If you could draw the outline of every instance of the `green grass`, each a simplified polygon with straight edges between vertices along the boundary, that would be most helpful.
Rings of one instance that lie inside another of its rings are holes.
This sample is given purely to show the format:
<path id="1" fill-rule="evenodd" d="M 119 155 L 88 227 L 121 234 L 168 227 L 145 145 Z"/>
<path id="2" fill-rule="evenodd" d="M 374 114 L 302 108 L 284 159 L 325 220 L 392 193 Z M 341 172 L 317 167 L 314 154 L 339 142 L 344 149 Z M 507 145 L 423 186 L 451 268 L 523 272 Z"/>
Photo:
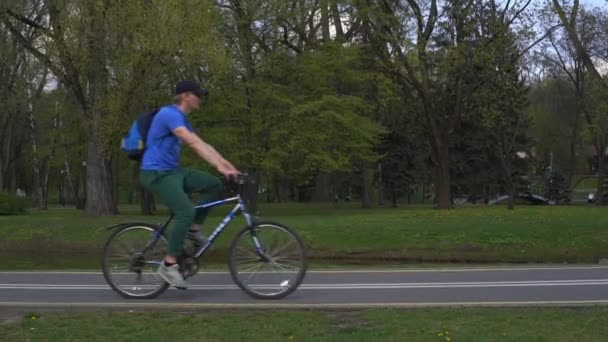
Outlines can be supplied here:
<path id="1" fill-rule="evenodd" d="M 602 207 L 588 206 L 555 207 L 551 206 L 520 206 L 514 211 L 507 211 L 503 206 L 469 207 L 446 211 L 439 211 L 423 206 L 362 210 L 354 206 L 312 205 L 289 204 L 262 207 L 261 216 L 286 224 L 296 229 L 308 246 L 313 262 L 334 264 L 349 263 L 438 263 L 461 262 L 476 263 L 525 262 L 558 263 L 564 262 L 593 263 L 608 256 L 608 210 Z M 87 218 L 79 211 L 58 209 L 18 216 L 0 216 L 0 257 L 8 260 L 0 268 L 97 268 L 102 246 L 109 233 L 104 227 L 114 223 L 133 220 L 137 221 L 162 222 L 163 216 L 145 217 L 136 215 L 137 208 L 122 208 L 123 214 L 113 217 Z M 207 262 L 224 262 L 226 249 L 232 237 L 245 223 L 239 218 L 220 238 Z M 208 221 L 207 227 L 216 225 L 229 208 L 223 208 L 215 211 Z"/>
<path id="2" fill-rule="evenodd" d="M 55 313 L 29 314 L 17 322 L 0 324 L 0 341 L 143 341 L 351 341 L 605 341 L 608 333 L 608 307 L 584 308 L 472 308 L 350 311 L 239 311 L 216 311 L 208 313 L 192 313 L 116 312 L 59 314 Z"/>

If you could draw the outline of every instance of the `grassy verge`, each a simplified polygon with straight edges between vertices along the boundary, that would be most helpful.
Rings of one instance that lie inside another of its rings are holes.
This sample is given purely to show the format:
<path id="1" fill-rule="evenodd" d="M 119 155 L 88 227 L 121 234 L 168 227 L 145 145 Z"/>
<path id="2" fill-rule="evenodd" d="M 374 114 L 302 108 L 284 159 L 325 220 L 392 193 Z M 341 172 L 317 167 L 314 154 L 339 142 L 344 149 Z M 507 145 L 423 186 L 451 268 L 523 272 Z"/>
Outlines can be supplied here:
<path id="1" fill-rule="evenodd" d="M 558 263 L 566 262 L 595 263 L 608 256 L 608 210 L 598 207 L 576 206 L 569 207 L 539 206 L 522 206 L 511 212 L 500 206 L 464 208 L 448 211 L 438 211 L 427 207 L 385 208 L 366 210 L 343 206 L 338 208 L 328 205 L 273 205 L 262 208 L 261 216 L 286 224 L 296 229 L 307 244 L 313 262 L 323 264 L 428 263 L 466 262 L 471 263 L 517 263 L 521 262 Z M 73 210 L 50 210 L 46 212 L 33 212 L 29 215 L 0 217 L 0 256 L 6 261 L 1 268 L 97 268 L 103 244 L 109 233 L 104 227 L 114 223 L 130 221 L 162 222 L 165 216 L 144 217 L 136 215 L 136 208 L 123 208 L 123 214 L 115 217 L 88 218 Z M 240 219 L 220 237 L 212 254 L 204 260 L 209 264 L 225 262 L 226 249 L 233 235 L 245 223 Z M 228 208 L 215 211 L 208 221 L 208 227 L 217 225 Z"/>
<path id="2" fill-rule="evenodd" d="M 608 330 L 608 308 L 587 308 L 476 308 L 340 311 L 284 311 L 266 312 L 244 311 L 237 312 L 223 311 L 208 313 L 167 313 L 115 312 L 66 314 L 30 314 L 18 322 L 0 324 L 0 340 L 9 341 L 41 340 L 62 341 L 142 341 L 165 341 L 169 340 L 192 341 L 402 341 L 591 341 L 605 341 Z"/>

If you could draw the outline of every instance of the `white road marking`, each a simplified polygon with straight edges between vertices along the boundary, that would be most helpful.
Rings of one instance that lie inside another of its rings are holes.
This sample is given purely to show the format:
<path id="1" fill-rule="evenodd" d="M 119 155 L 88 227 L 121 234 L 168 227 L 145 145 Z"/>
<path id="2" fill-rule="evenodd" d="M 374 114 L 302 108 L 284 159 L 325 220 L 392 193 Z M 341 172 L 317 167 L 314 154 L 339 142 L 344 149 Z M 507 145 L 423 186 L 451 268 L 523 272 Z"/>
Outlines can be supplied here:
<path id="1" fill-rule="evenodd" d="M 400 273 L 453 272 L 482 272 L 505 271 L 526 271 L 549 270 L 582 270 L 603 269 L 608 270 L 608 265 L 586 265 L 584 266 L 507 266 L 503 267 L 499 266 L 493 267 L 470 267 L 436 268 L 417 268 L 395 269 L 328 269 L 308 270 L 306 274 L 340 273 L 338 274 L 349 273 L 357 274 L 360 273 Z M 73 275 L 84 274 L 101 275 L 104 273 L 97 271 L 86 271 L 0 271 L 0 276 L 4 275 L 35 274 L 45 275 L 54 274 L 75 274 Z M 199 271 L 198 274 L 230 274 L 226 271 Z"/>
<path id="2" fill-rule="evenodd" d="M 579 279 L 577 280 L 553 280 L 531 281 L 498 281 L 476 282 L 436 282 L 414 283 L 333 283 L 303 284 L 298 288 L 301 290 L 353 290 L 408 289 L 437 288 L 480 288 L 503 287 L 539 287 L 562 286 L 589 286 L 608 285 L 608 279 Z M 19 290 L 110 290 L 110 286 L 97 284 L 0 284 L 0 290 L 6 289 Z M 199 290 L 240 290 L 235 284 L 211 284 L 209 285 L 191 285 L 188 289 Z M 254 286 L 257 288 L 275 288 L 281 284 L 261 284 Z M 146 288 L 150 288 L 150 285 L 140 284 L 129 284 L 122 287 L 130 288 L 135 287 Z"/>

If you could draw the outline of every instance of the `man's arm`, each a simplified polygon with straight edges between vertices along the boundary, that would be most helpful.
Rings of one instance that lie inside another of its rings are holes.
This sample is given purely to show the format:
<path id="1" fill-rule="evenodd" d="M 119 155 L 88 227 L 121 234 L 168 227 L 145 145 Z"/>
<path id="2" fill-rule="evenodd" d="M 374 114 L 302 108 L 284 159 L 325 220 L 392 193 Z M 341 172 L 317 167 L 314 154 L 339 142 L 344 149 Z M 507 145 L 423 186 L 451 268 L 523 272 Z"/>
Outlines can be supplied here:
<path id="1" fill-rule="evenodd" d="M 223 170 L 231 170 L 236 171 L 236 168 L 231 163 L 226 160 L 210 145 L 205 142 L 197 135 L 186 128 L 181 126 L 174 129 L 172 132 L 176 136 L 196 152 L 199 156 L 207 161 L 218 170 L 223 173 Z"/>

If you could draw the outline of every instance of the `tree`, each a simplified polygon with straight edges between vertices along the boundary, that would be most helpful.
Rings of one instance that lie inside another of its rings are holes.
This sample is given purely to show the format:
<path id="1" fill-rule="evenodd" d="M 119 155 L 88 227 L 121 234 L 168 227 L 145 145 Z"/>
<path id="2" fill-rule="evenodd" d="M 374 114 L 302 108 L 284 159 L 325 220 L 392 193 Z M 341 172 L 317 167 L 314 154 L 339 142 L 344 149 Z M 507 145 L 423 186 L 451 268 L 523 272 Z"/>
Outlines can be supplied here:
<path id="1" fill-rule="evenodd" d="M 165 76 L 144 83 L 144 85 L 161 84 L 160 90 L 170 88 L 177 78 L 189 72 L 180 61 L 181 57 L 190 60 L 208 55 L 202 50 L 213 51 L 212 37 L 213 13 L 210 1 L 184 1 L 177 3 L 155 0 L 128 3 L 99 0 L 85 2 L 45 0 L 33 2 L 25 1 L 19 6 L 1 8 L 1 23 L 29 53 L 40 61 L 71 93 L 83 119 L 83 129 L 86 133 L 86 186 L 87 192 L 86 213 L 90 215 L 112 214 L 117 212 L 113 179 L 113 151 L 117 146 L 119 131 L 116 124 L 123 107 L 113 105 L 132 102 L 133 96 L 147 91 L 146 87 L 134 86 L 133 82 L 153 76 L 161 67 Z M 36 31 L 41 38 L 36 43 L 27 39 L 27 31 Z M 191 20 L 181 21 L 187 11 Z M 123 120 L 125 125 L 131 120 Z M 157 66 L 152 68 L 145 68 L 151 65 Z"/>
<path id="2" fill-rule="evenodd" d="M 205 111 L 211 115 L 200 122 L 208 127 L 222 121 L 222 137 L 217 140 L 225 150 L 255 175 L 258 182 L 283 193 L 280 189 L 292 186 L 312 186 L 317 188 L 317 198 L 328 200 L 330 196 L 332 173 L 355 169 L 365 174 L 373 142 L 368 143 L 369 135 L 374 136 L 379 129 L 371 120 L 364 120 L 370 110 L 361 101 L 363 80 L 367 74 L 360 67 L 360 52 L 358 47 L 343 46 L 338 37 L 322 40 L 322 27 L 311 22 L 319 9 L 319 1 L 221 1 L 217 3 L 221 9 L 225 26 L 222 30 L 235 63 L 233 70 L 235 79 L 229 79 L 223 87 L 228 95 L 223 103 L 215 103 Z M 354 134 L 347 138 L 335 130 L 342 127 Z M 366 147 L 358 151 L 349 147 L 351 141 L 355 144 L 361 144 Z M 352 124 L 362 124 L 360 129 L 352 130 Z M 349 29 L 344 34 L 344 39 L 353 35 Z M 220 131 L 208 132 L 214 138 Z M 247 146 L 237 151 L 233 146 Z M 308 121 L 304 120 L 302 112 L 309 116 Z M 328 13 L 335 2 L 329 2 Z M 257 193 L 257 187 L 250 192 Z"/>
<path id="3" fill-rule="evenodd" d="M 546 178 L 545 183 L 545 191 L 544 195 L 549 201 L 553 201 L 556 203 L 561 203 L 568 202 L 569 198 L 569 185 L 566 183 L 566 179 L 560 170 L 555 169 L 550 172 Z"/>
<path id="4" fill-rule="evenodd" d="M 485 127 L 493 132 L 488 138 L 489 142 L 495 147 L 494 152 L 497 157 L 502 182 L 509 197 L 508 208 L 513 209 L 517 186 L 521 181 L 521 177 L 527 174 L 524 156 L 529 157 L 531 142 L 527 135 L 529 121 L 524 110 L 527 104 L 527 88 L 520 76 L 521 53 L 517 44 L 517 39 L 506 21 L 499 13 L 495 5 L 491 4 L 476 9 L 484 24 L 483 30 L 478 34 L 478 46 L 482 49 L 472 49 L 472 56 L 469 60 L 472 66 L 465 70 L 473 72 L 464 77 L 464 82 L 474 90 L 475 95 L 469 103 L 468 111 L 475 112 L 479 115 Z"/>
<path id="5" fill-rule="evenodd" d="M 390 197 L 393 208 L 397 206 L 399 198 L 405 194 L 409 193 L 418 179 L 417 171 L 423 166 L 419 163 L 420 151 L 425 146 L 420 146 L 420 139 L 416 139 L 416 136 L 393 131 L 384 136 L 382 143 L 379 147 L 379 151 L 384 155 L 381 161 L 381 179 Z"/>
<path id="6" fill-rule="evenodd" d="M 17 171 L 17 167 L 26 145 L 29 141 L 27 131 L 27 124 L 23 99 L 25 95 L 23 90 L 24 76 L 24 65 L 27 61 L 23 58 L 23 54 L 18 43 L 12 39 L 5 28 L 0 26 L 0 60 L 0 79 L 6 80 L 0 84 L 0 147 L 0 190 L 7 190 L 14 194 L 23 179 Z"/>
<path id="7" fill-rule="evenodd" d="M 574 54 L 586 69 L 588 76 L 587 80 L 579 84 L 586 88 L 580 91 L 584 101 L 582 105 L 585 118 L 587 122 L 589 138 L 593 144 L 598 158 L 598 183 L 596 196 L 602 204 L 606 204 L 602 186 L 607 171 L 605 150 L 608 146 L 608 80 L 601 74 L 593 60 L 592 55 L 606 62 L 608 58 L 605 48 L 605 44 L 608 39 L 608 33 L 605 28 L 608 21 L 605 13 L 595 13 L 582 11 L 578 0 L 574 0 L 568 16 L 565 9 L 558 0 L 552 0 L 553 7 L 563 26 L 572 45 Z"/>

